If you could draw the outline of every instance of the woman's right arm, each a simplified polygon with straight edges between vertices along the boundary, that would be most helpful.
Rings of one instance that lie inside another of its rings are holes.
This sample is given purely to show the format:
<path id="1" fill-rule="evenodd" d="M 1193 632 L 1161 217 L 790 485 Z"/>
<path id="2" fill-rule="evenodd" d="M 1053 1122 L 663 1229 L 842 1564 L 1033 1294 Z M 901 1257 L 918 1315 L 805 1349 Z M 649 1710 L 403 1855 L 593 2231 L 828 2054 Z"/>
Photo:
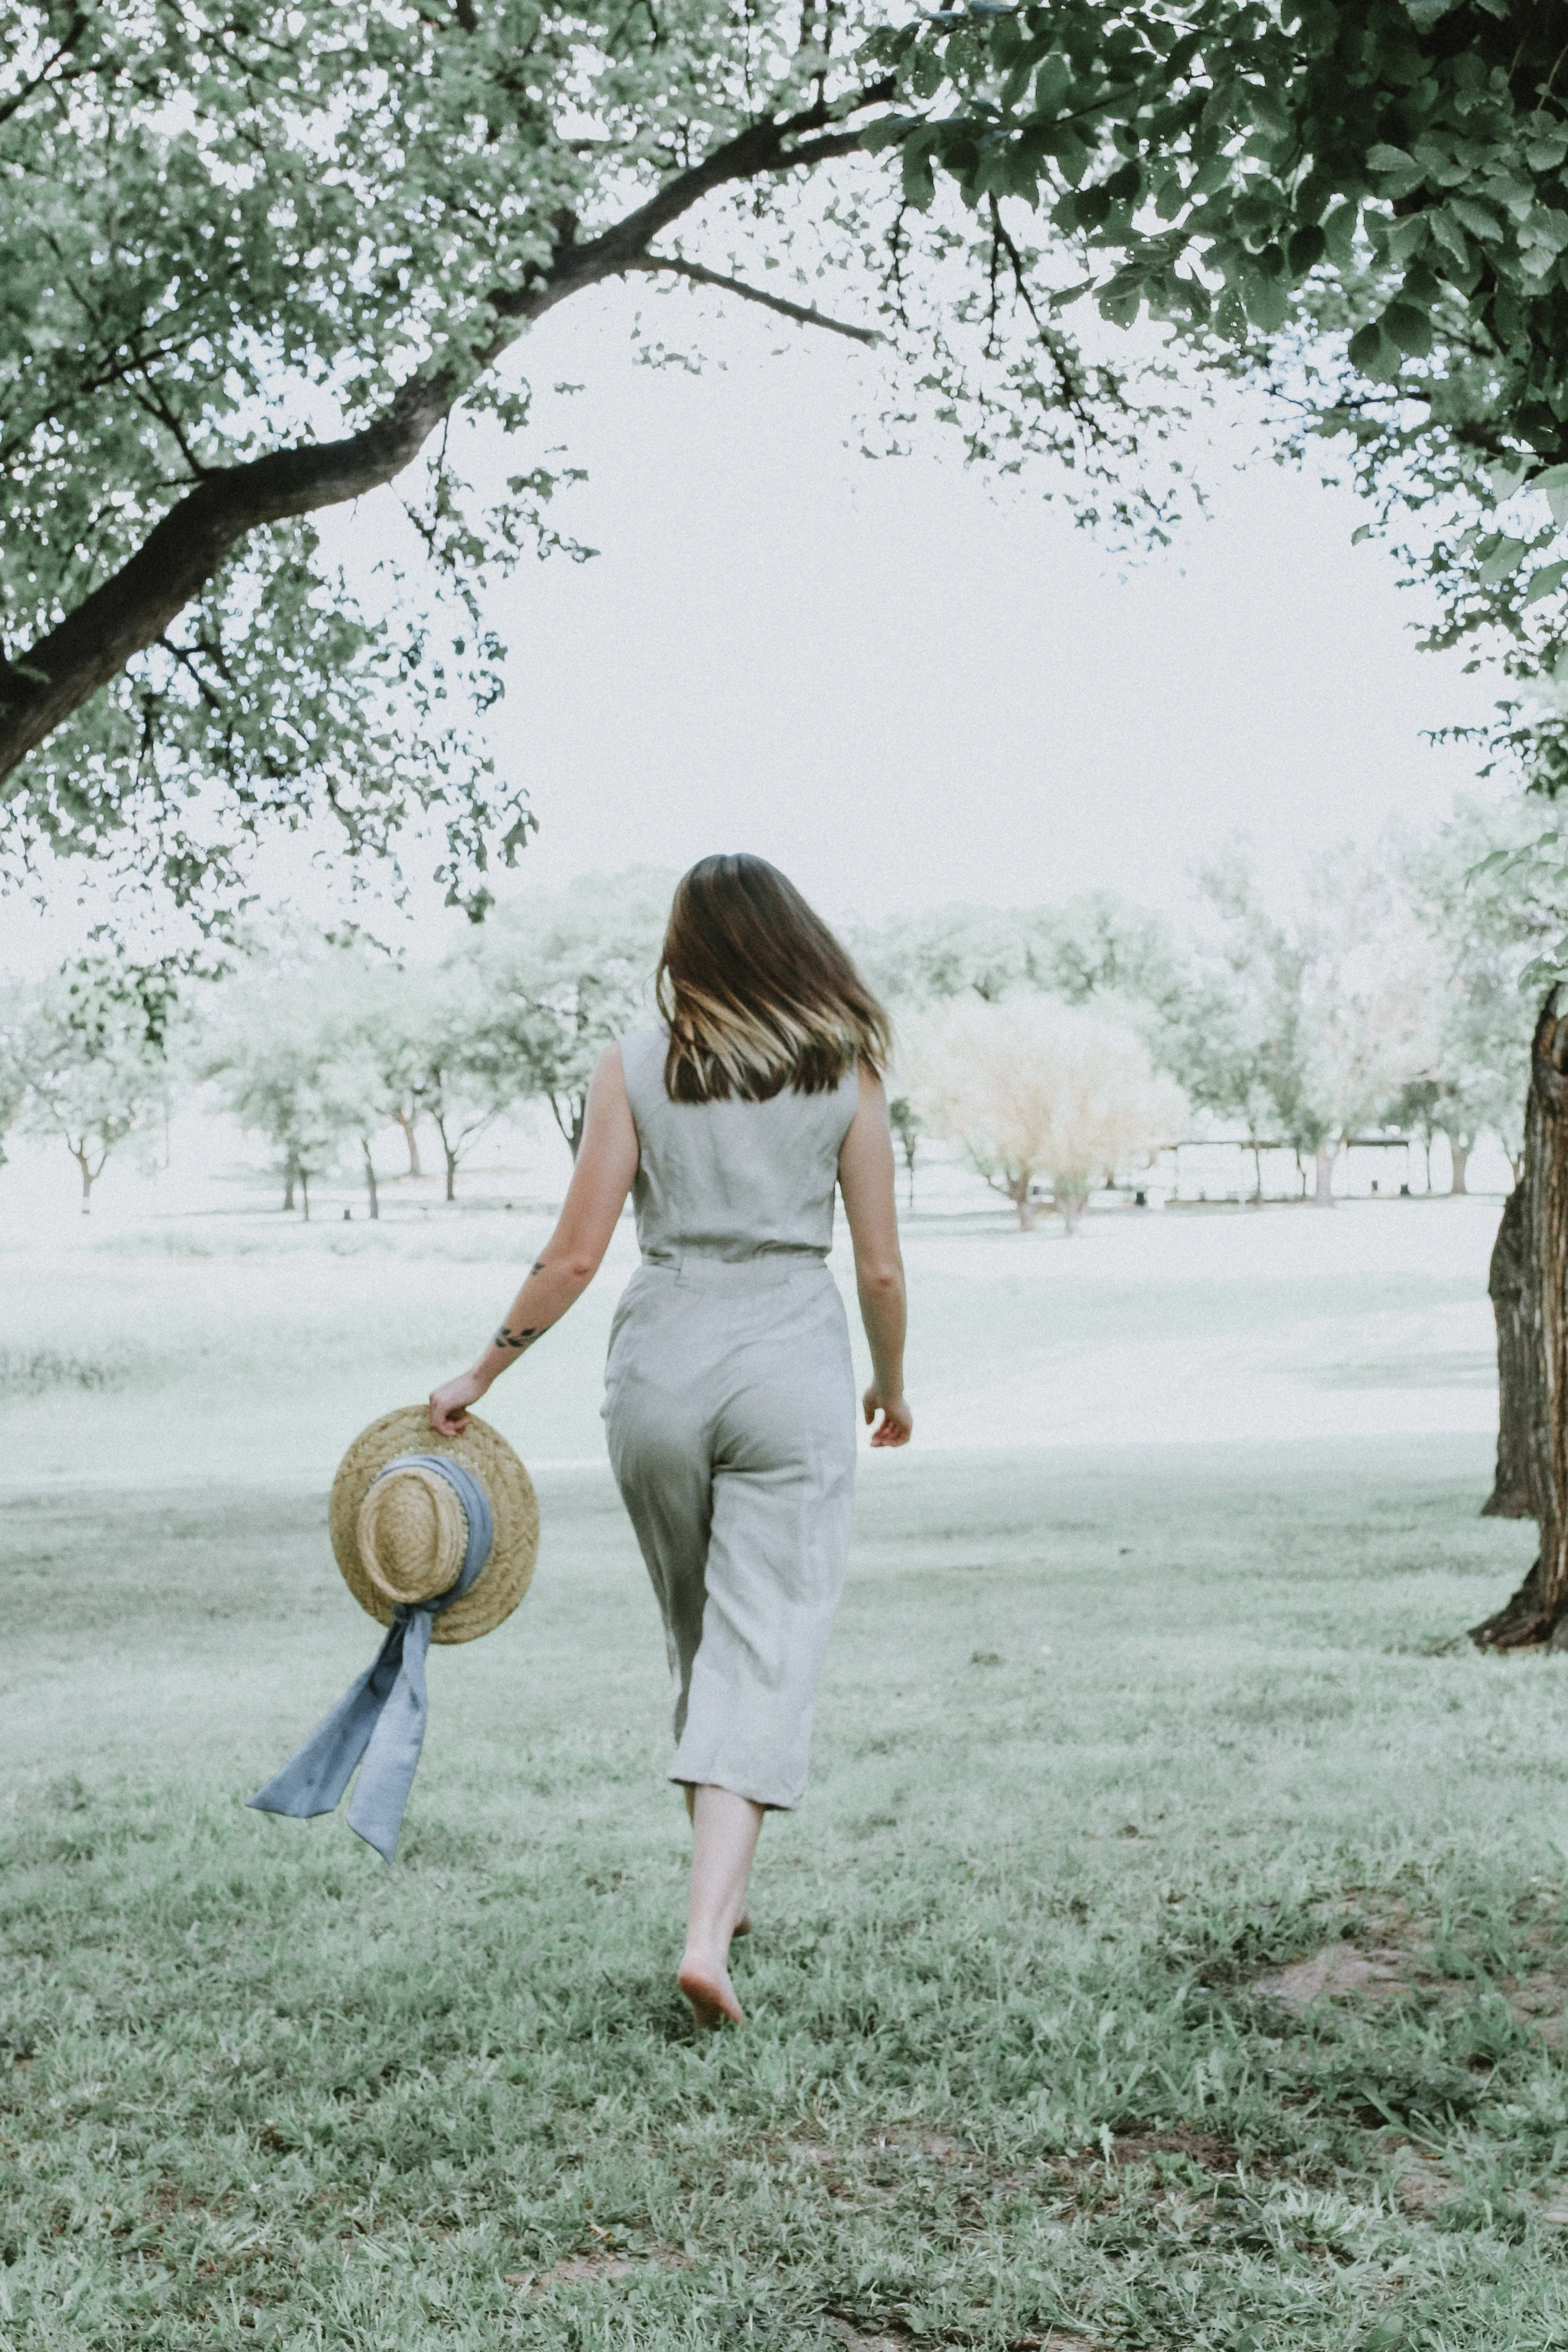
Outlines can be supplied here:
<path id="1" fill-rule="evenodd" d="M 839 1154 L 838 1178 L 854 1250 L 860 1311 L 872 1359 L 873 1381 L 862 1402 L 866 1422 L 876 1423 L 870 1441 L 874 1446 L 900 1446 L 910 1442 L 913 1420 L 903 1394 L 903 1353 L 906 1328 L 906 1287 L 897 1228 L 894 1155 L 885 1090 L 875 1072 L 862 1063 L 859 1074 L 859 1103 Z"/>
<path id="2" fill-rule="evenodd" d="M 557 1226 L 516 1297 L 494 1339 L 471 1369 L 433 1391 L 429 1401 L 429 1423 L 437 1434 L 455 1435 L 466 1426 L 467 1409 L 483 1396 L 497 1377 L 566 1313 L 594 1277 L 605 1255 L 637 1170 L 640 1148 L 626 1089 L 618 1045 L 610 1047 L 600 1060 L 591 1083 L 578 1156 Z"/>

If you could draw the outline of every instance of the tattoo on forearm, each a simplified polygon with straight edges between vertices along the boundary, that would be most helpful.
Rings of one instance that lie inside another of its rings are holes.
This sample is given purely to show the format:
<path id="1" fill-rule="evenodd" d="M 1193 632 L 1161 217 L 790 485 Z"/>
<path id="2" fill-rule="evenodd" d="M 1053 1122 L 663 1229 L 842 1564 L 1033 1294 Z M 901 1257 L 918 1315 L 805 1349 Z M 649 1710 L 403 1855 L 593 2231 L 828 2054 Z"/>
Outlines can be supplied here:
<path id="1" fill-rule="evenodd" d="M 542 1258 L 534 1262 L 530 1270 L 531 1275 L 540 1275 L 545 1270 L 545 1261 Z"/>
<path id="2" fill-rule="evenodd" d="M 527 1349 L 539 1335 L 537 1328 L 523 1328 L 514 1333 L 508 1326 L 503 1325 L 495 1335 L 492 1343 L 496 1348 L 521 1351 Z"/>

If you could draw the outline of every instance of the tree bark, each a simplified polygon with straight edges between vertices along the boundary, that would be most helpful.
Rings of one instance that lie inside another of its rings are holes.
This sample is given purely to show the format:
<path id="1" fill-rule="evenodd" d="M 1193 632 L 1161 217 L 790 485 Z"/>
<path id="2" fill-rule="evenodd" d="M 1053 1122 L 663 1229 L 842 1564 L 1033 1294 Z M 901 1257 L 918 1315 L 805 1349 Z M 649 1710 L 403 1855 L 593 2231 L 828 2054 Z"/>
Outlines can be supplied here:
<path id="1" fill-rule="evenodd" d="M 1086 1203 L 1082 1196 L 1064 1193 L 1058 1191 L 1057 1194 L 1056 1204 L 1062 1216 L 1067 1234 L 1070 1237 L 1076 1234 Z"/>
<path id="2" fill-rule="evenodd" d="M 1525 1194 L 1521 1183 L 1506 1202 L 1491 1256 L 1489 1286 L 1497 1328 L 1500 1400 L 1500 1420 L 1495 1484 L 1480 1515 L 1510 1517 L 1531 1517 L 1523 1431 L 1529 1410 L 1531 1349 L 1524 1277 Z"/>
<path id="3" fill-rule="evenodd" d="M 294 1162 L 290 1160 L 286 1165 L 283 1206 L 284 1213 L 292 1213 L 296 1204 L 295 1199 L 297 1170 Z"/>
<path id="4" fill-rule="evenodd" d="M 1315 1147 L 1313 1202 L 1320 1207 L 1331 1207 L 1335 1204 L 1332 1185 L 1333 1169 L 1337 1147 L 1332 1139 L 1325 1139 Z"/>
<path id="5" fill-rule="evenodd" d="M 1450 1136 L 1452 1171 L 1450 1188 L 1451 1195 L 1467 1195 L 1467 1179 L 1468 1163 L 1471 1146 Z"/>
<path id="6" fill-rule="evenodd" d="M 404 1134 L 408 1158 L 408 1175 L 416 1180 L 423 1175 L 418 1147 L 416 1118 L 399 1107 L 394 1112 L 394 1118 Z"/>
<path id="7" fill-rule="evenodd" d="M 1499 1324 L 1500 1420 L 1498 1484 L 1489 1510 L 1503 1494 L 1523 1507 L 1510 1514 L 1535 1518 L 1540 1531 L 1540 1553 L 1521 1586 L 1501 1609 L 1470 1631 L 1478 1647 L 1505 1649 L 1539 1644 L 1568 1648 L 1568 1020 L 1558 1015 L 1558 991 L 1553 988 L 1542 1006 L 1532 1042 L 1522 1181 L 1506 1207 L 1494 1255 L 1491 1286 Z"/>
<path id="8" fill-rule="evenodd" d="M 79 1170 L 81 1181 L 81 1213 L 85 1215 L 90 1213 L 90 1196 L 94 1177 L 85 1147 L 70 1146 L 72 1156 L 76 1160 Z"/>
<path id="9" fill-rule="evenodd" d="M 362 1137 L 362 1147 L 369 1204 L 368 1213 L 371 1221 L 379 1221 L 379 1202 L 377 1181 L 369 1138 Z"/>
<path id="10" fill-rule="evenodd" d="M 309 1184 L 310 1181 L 308 1171 L 301 1167 L 299 1172 L 304 1222 L 310 1222 L 310 1215 Z"/>
<path id="11" fill-rule="evenodd" d="M 448 1138 L 444 1118 L 437 1115 L 434 1121 L 442 1149 L 445 1164 L 445 1199 L 448 1203 L 455 1202 L 455 1181 L 459 1160 L 459 1150 L 454 1147 Z"/>

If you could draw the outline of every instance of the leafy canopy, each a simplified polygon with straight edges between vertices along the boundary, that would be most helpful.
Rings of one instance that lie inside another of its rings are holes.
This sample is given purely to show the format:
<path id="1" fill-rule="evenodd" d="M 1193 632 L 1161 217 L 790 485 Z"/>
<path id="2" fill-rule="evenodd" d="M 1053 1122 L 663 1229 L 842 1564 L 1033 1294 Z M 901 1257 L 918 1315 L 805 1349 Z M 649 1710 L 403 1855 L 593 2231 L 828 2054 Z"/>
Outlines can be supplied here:
<path id="1" fill-rule="evenodd" d="M 1144 426 L 1117 370 L 1082 364 L 1051 322 L 993 301 L 999 242 L 934 215 L 917 241 L 859 137 L 893 95 L 892 75 L 860 53 L 876 13 L 860 5 L 616 0 L 14 0 L 0 102 L 0 845 L 14 865 L 47 847 L 123 863 L 205 910 L 234 904 L 255 837 L 330 815 L 343 854 L 387 851 L 411 811 L 442 830 L 449 894 L 481 913 L 491 860 L 516 856 L 531 824 L 517 777 L 495 774 L 482 732 L 505 651 L 485 622 L 486 584 L 526 551 L 562 546 L 549 507 L 571 464 L 529 441 L 530 389 L 507 354 L 553 306 L 614 277 L 703 287 L 868 342 L 883 332 L 915 356 L 900 398 L 932 404 L 988 453 L 1048 449 L 1073 467 L 1085 506 L 1126 509 Z M 395 481 L 428 568 L 386 572 L 363 595 L 325 559 L 312 516 Z M 523 437 L 502 498 L 486 506 L 463 479 L 478 431 Z M 818 303 L 828 273 L 843 279 L 847 317 L 827 320 Z"/>
<path id="2" fill-rule="evenodd" d="M 1058 310 L 1089 295 L 1107 320 L 1126 327 L 1146 313 L 1205 362 L 1269 386 L 1286 446 L 1339 441 L 1381 512 L 1425 510 L 1415 563 L 1437 590 L 1442 614 L 1430 643 L 1499 631 L 1513 675 L 1550 677 L 1563 660 L 1568 507 L 1568 14 L 1558 0 L 1197 0 L 1197 5 L 1061 4 L 946 12 L 877 37 L 869 50 L 900 82 L 898 105 L 869 136 L 900 148 L 907 201 L 921 208 L 946 173 L 977 211 L 1020 202 L 1043 215 L 1080 266 L 1048 296 Z M 1516 726 L 1510 740 L 1548 790 L 1568 778 L 1556 710 Z"/>

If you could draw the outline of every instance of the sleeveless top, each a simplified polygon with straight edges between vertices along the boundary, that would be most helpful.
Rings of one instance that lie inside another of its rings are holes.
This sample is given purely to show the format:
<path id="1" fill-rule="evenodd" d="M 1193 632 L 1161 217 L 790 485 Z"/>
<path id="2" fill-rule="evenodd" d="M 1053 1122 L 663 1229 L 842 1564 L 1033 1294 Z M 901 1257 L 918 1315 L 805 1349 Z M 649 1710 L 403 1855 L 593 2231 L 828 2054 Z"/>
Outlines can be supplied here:
<path id="1" fill-rule="evenodd" d="M 667 1265 L 692 1256 L 732 1262 L 778 1255 L 825 1259 L 831 1245 L 838 1153 L 858 1105 L 858 1073 L 853 1066 L 836 1089 L 808 1095 L 788 1087 L 763 1103 L 731 1099 L 692 1104 L 671 1101 L 663 1077 L 668 1034 L 652 1028 L 631 1033 L 620 1041 L 625 1083 L 640 1143 L 640 1163 L 632 1192 L 637 1229 L 644 1259 Z"/>

